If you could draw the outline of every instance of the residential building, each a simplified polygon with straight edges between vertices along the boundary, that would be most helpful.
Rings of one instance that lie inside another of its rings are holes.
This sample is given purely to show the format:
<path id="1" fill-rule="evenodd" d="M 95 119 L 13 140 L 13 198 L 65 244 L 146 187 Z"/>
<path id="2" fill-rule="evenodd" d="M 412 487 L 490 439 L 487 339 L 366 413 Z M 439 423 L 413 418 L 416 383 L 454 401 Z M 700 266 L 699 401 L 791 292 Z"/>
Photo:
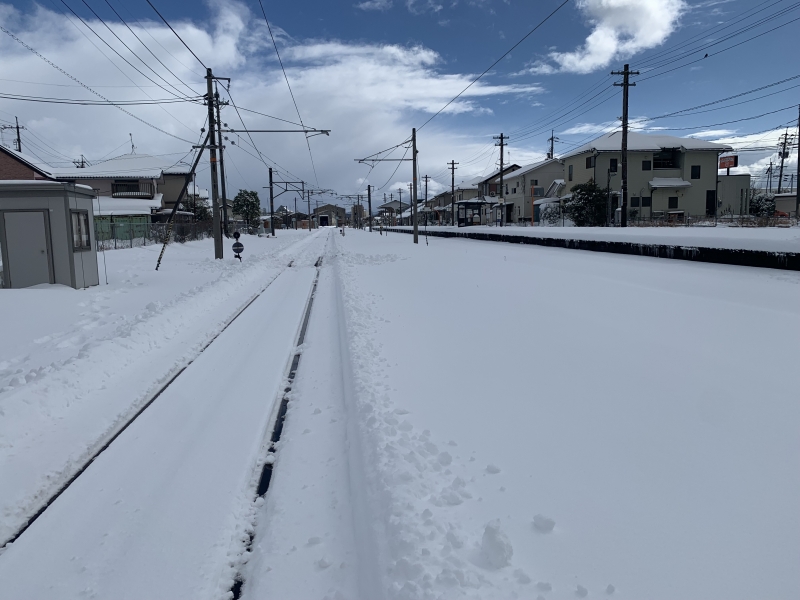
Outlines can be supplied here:
<path id="1" fill-rule="evenodd" d="M 725 215 L 744 215 L 749 214 L 749 204 L 752 197 L 751 184 L 751 176 L 748 174 L 738 174 L 734 175 L 718 175 L 718 192 L 719 198 L 717 214 L 720 216 Z"/>
<path id="2" fill-rule="evenodd" d="M 661 135 L 651 135 L 632 132 L 628 134 L 628 206 L 630 218 L 662 218 L 679 221 L 688 216 L 714 216 L 720 208 L 717 201 L 718 158 L 721 153 L 730 151 L 732 147 L 702 140 Z M 621 132 L 616 131 L 604 135 L 574 150 L 563 156 L 566 183 L 562 197 L 568 194 L 575 185 L 594 181 L 603 188 L 610 180 L 612 190 L 621 190 Z"/>
<path id="3" fill-rule="evenodd" d="M 520 168 L 504 176 L 504 190 L 502 207 L 496 203 L 493 211 L 494 221 L 499 222 L 501 218 L 504 223 L 517 223 L 526 222 L 530 223 L 533 210 L 533 201 L 545 197 L 545 193 L 556 180 L 563 179 L 564 175 L 564 167 L 563 162 L 557 159 L 547 159 Z M 499 187 L 499 175 L 489 182 Z M 501 214 L 504 209 L 505 215 Z"/>

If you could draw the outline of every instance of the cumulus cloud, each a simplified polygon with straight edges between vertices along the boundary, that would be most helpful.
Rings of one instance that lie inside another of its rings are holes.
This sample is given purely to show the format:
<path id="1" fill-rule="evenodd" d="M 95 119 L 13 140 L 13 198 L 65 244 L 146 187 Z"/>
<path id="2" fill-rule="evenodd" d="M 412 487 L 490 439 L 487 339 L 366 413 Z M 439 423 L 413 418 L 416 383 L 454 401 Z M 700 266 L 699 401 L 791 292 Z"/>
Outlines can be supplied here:
<path id="1" fill-rule="evenodd" d="M 320 186 L 350 193 L 356 176 L 365 176 L 368 168 L 354 163 L 353 159 L 396 144 L 409 136 L 412 125 L 418 125 L 464 88 L 475 75 L 470 73 L 447 73 L 441 57 L 429 48 L 344 42 L 333 40 L 299 40 L 274 27 L 288 77 L 306 125 L 333 130 L 330 137 L 320 136 L 310 139 Z M 231 92 L 237 105 L 293 121 L 298 118 L 263 22 L 242 4 L 230 0 L 212 5 L 217 13 L 210 25 L 176 18 L 171 25 L 206 64 L 213 65 L 215 75 L 232 78 Z M 139 153 L 173 155 L 176 161 L 190 150 L 191 144 L 172 138 L 113 108 L 40 104 L 1 100 L 0 119 L 11 123 L 16 115 L 28 128 L 26 150 L 53 164 L 68 165 L 82 154 L 91 160 L 129 151 L 128 134 L 132 132 Z M 170 93 L 153 85 L 125 64 L 78 22 L 65 21 L 65 16 L 37 5 L 26 12 L 0 3 L 3 25 L 73 76 L 109 98 L 123 100 L 170 97 Z M 96 99 L 87 91 L 3 34 L 0 40 L 0 79 L 12 81 L 16 94 Z M 130 26 L 196 95 L 205 92 L 204 69 L 164 24 L 145 20 Z M 130 113 L 173 135 L 196 144 L 207 115 L 203 104 L 168 104 L 128 107 Z M 292 134 L 253 134 L 261 151 L 300 178 L 315 183 L 304 136 Z M 527 98 L 543 91 L 539 85 L 495 85 L 487 77 L 476 83 L 445 111 L 451 114 L 485 114 L 499 97 Z M 264 183 L 265 166 L 252 157 L 247 137 L 233 134 L 225 157 L 229 189 L 259 189 Z M 440 170 L 452 157 L 453 147 L 469 149 L 476 138 L 460 139 L 440 117 L 420 137 L 420 158 Z M 154 61 L 121 23 L 107 22 L 149 64 L 186 93 L 190 92 Z M 263 116 L 241 111 L 248 128 L 275 129 L 285 125 Z M 370 173 L 371 184 L 383 185 L 397 164 L 385 163 Z M 129 51 L 108 34 L 107 40 L 124 56 L 148 73 Z M 232 127 L 242 128 L 235 110 L 223 108 L 222 119 Z M 207 188 L 208 169 L 198 174 L 198 184 Z M 105 29 L 89 19 L 99 33 Z M 405 163 L 396 175 L 404 178 Z M 34 133 L 48 144 L 35 140 Z"/>
<path id="2" fill-rule="evenodd" d="M 663 43 L 677 27 L 681 15 L 688 9 L 684 0 L 580 0 L 578 6 L 593 29 L 582 45 L 574 50 L 567 52 L 551 51 L 546 58 L 535 61 L 528 68 L 528 72 L 535 74 L 547 74 L 557 72 L 589 73 L 608 66 L 614 61 L 632 56 L 639 52 L 655 47 Z"/>

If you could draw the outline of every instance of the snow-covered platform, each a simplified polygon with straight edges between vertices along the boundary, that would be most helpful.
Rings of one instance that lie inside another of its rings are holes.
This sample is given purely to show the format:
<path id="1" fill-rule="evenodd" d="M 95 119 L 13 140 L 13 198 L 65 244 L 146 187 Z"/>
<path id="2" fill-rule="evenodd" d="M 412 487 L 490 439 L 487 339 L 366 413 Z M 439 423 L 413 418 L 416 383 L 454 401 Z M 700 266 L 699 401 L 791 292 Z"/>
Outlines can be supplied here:
<path id="1" fill-rule="evenodd" d="M 457 227 L 423 226 L 419 228 L 420 234 L 442 237 L 458 237 L 488 241 L 496 241 L 578 249 L 594 251 L 678 259 L 703 262 L 795 270 L 800 270 L 800 227 L 785 228 L 713 227 L 632 227 L 628 228 L 548 227 L 493 227 L 487 226 Z M 409 233 L 413 228 L 405 226 L 391 229 Z"/>

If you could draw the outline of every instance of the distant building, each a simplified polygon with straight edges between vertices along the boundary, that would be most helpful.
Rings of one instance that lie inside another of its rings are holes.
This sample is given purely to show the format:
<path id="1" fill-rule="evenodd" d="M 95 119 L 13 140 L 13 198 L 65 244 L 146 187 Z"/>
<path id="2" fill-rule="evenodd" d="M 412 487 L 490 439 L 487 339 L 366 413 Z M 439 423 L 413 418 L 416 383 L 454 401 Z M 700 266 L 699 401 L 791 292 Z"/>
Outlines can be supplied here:
<path id="1" fill-rule="evenodd" d="M 662 135 L 650 135 L 632 132 L 628 136 L 628 208 L 630 217 L 659 218 L 681 221 L 687 216 L 712 216 L 718 213 L 718 159 L 720 154 L 732 150 L 729 146 L 691 138 L 684 138 Z M 621 190 L 621 132 L 616 131 L 600 137 L 563 156 L 566 184 L 562 193 L 563 199 L 575 185 L 594 181 L 604 189 L 610 179 L 612 190 Z"/>
<path id="2" fill-rule="evenodd" d="M 340 226 L 346 223 L 346 212 L 345 208 L 331 204 L 327 204 L 314 209 L 313 214 L 313 218 L 319 227 L 334 226 Z"/>
<path id="3" fill-rule="evenodd" d="M 543 197 L 555 180 L 564 179 L 564 167 L 563 162 L 557 159 L 547 159 L 542 161 L 522 167 L 504 175 L 504 184 L 503 204 L 494 203 L 494 221 L 498 222 L 502 219 L 504 223 L 530 222 L 533 209 L 533 201 Z M 499 187 L 500 179 L 498 175 L 489 181 Z"/>

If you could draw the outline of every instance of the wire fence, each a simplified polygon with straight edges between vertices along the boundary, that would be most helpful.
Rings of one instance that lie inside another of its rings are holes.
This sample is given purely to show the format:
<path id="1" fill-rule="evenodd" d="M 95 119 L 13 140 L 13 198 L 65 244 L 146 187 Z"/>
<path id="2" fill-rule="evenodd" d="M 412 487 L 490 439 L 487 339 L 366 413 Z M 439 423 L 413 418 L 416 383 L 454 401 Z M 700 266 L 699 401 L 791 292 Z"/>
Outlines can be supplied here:
<path id="1" fill-rule="evenodd" d="M 212 226 L 211 222 L 174 223 L 170 232 L 169 224 L 165 223 L 100 223 L 95 220 L 95 236 L 98 250 L 105 250 L 146 246 L 156 244 L 161 245 L 166 241 L 170 243 L 174 242 L 183 243 L 187 241 L 201 240 L 212 236 Z"/>

